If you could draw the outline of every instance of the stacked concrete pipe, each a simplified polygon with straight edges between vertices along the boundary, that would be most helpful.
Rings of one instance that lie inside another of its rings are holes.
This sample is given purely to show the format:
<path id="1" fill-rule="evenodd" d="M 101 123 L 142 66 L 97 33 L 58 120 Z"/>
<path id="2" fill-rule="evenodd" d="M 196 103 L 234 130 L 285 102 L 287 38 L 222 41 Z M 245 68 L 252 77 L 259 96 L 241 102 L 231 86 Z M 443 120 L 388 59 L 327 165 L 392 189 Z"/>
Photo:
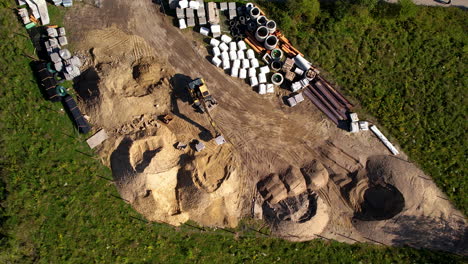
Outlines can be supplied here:
<path id="1" fill-rule="evenodd" d="M 272 50 L 276 48 L 278 44 L 278 38 L 276 36 L 270 35 L 264 41 L 264 47 L 269 50 Z M 265 26 L 264 28 L 266 28 Z"/>
<path id="2" fill-rule="evenodd" d="M 261 26 L 257 28 L 255 35 L 256 40 L 260 42 L 264 42 L 265 40 L 268 36 L 268 30 L 265 26 Z"/>
<path id="3" fill-rule="evenodd" d="M 274 33 L 276 30 L 276 22 L 272 20 L 271 20 L 266 23 L 266 27 L 267 27 L 270 34 Z"/>

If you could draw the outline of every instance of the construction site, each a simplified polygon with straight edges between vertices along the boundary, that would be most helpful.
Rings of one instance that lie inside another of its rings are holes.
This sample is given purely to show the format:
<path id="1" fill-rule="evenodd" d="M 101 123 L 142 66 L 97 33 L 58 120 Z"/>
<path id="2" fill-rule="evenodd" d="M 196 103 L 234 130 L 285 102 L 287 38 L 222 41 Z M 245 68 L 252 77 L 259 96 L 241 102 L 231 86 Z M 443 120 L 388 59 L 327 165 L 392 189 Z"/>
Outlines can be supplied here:
<path id="1" fill-rule="evenodd" d="M 80 133 L 88 134 L 88 144 L 99 157 L 103 164 L 111 169 L 115 185 L 123 199 L 148 220 L 178 226 L 190 220 L 207 227 L 236 227 L 242 219 L 254 219 L 268 225 L 274 236 L 293 241 L 306 241 L 316 239 L 336 240 L 349 243 L 362 242 L 439 250 L 466 255 L 466 218 L 456 210 L 427 174 L 412 163 L 396 143 L 389 140 L 373 122 L 361 120 L 353 110 L 355 102 L 347 98 L 333 82 L 325 78 L 318 67 L 288 40 L 274 20 L 268 18 L 268 11 L 252 3 L 188 1 L 100 1 L 95 5 L 72 5 L 70 1 L 52 1 L 74 9 L 65 16 L 69 33 L 48 19 L 45 1 L 19 1 L 18 17 L 25 25 L 41 59 L 32 63 L 40 88 L 48 101 L 61 102 Z M 60 84 L 72 80 L 73 88 L 66 89 Z"/>

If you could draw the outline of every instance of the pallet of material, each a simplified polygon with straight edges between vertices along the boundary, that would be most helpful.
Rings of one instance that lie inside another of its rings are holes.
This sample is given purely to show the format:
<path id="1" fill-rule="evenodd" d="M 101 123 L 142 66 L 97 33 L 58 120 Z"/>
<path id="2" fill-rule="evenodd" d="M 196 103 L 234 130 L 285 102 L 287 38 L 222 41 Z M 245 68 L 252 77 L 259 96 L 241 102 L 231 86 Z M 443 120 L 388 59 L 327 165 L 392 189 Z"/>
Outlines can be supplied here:
<path id="1" fill-rule="evenodd" d="M 74 120 L 75 124 L 78 129 L 80 133 L 86 134 L 90 131 L 90 127 L 87 121 L 83 116 L 80 110 L 77 105 L 76 101 L 74 100 L 72 96 L 68 95 L 67 95 L 63 97 L 62 102 L 67 111 L 71 116 Z"/>

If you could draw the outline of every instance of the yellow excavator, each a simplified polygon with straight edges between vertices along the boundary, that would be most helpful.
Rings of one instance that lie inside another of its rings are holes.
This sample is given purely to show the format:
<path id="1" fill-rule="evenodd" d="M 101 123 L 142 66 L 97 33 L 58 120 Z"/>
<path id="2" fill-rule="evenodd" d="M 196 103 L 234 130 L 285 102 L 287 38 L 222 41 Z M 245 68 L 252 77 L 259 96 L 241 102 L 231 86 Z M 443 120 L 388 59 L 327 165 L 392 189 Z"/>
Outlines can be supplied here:
<path id="1" fill-rule="evenodd" d="M 188 83 L 187 88 L 192 100 L 192 105 L 197 109 L 206 114 L 210 124 L 214 131 L 215 138 L 214 139 L 215 143 L 218 145 L 224 144 L 226 142 L 210 113 L 212 109 L 216 107 L 218 103 L 209 92 L 206 85 L 204 80 L 202 78 L 198 78 Z"/>

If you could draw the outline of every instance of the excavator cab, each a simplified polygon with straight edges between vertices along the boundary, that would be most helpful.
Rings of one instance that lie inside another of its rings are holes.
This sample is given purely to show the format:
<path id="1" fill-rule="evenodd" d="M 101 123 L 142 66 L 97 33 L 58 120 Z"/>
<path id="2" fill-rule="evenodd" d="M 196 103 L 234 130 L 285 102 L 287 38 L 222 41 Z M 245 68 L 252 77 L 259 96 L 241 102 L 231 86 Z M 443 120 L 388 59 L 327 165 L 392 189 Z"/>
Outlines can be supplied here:
<path id="1" fill-rule="evenodd" d="M 217 102 L 209 92 L 204 80 L 202 78 L 198 78 L 188 83 L 187 88 L 192 100 L 192 104 L 196 109 L 201 111 L 202 113 L 210 111 L 217 106 Z"/>

